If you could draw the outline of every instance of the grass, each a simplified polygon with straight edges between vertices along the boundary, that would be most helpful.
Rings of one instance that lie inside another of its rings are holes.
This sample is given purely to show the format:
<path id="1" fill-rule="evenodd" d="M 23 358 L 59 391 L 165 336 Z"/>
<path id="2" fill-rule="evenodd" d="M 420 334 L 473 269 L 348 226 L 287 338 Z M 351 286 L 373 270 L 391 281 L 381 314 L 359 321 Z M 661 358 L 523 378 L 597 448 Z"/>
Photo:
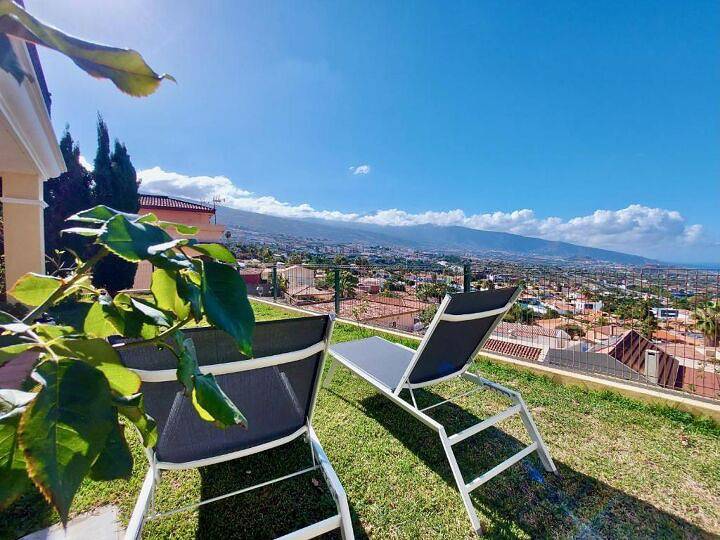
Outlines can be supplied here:
<path id="1" fill-rule="evenodd" d="M 586 537 L 704 538 L 720 535 L 720 429 L 716 424 L 670 408 L 646 405 L 610 392 L 593 392 L 559 385 L 548 379 L 480 359 L 473 368 L 476 372 L 522 392 L 560 470 L 560 476 L 547 475 L 535 456 L 522 461 L 471 494 L 487 536 L 495 538 Z M 321 390 L 313 424 L 348 494 L 357 538 L 470 538 L 474 537 L 437 436 L 346 370 L 339 369 L 330 389 Z M 320 476 L 310 474 L 279 484 L 149 524 L 145 538 L 270 538 L 334 513 L 334 505 Z M 196 471 L 166 472 L 158 496 L 159 508 L 177 506 L 281 475 L 308 462 L 307 445 L 297 442 L 269 453 Z M 529 442 L 517 417 L 458 445 L 458 458 L 468 481 Z M 106 504 L 119 505 L 125 520 L 129 517 L 147 466 L 140 446 L 132 431 L 126 430 L 137 462 L 131 480 L 106 483 L 85 482 L 75 500 L 74 513 L 81 513 Z M 15 538 L 58 520 L 37 495 L 28 494 L 0 515 L 0 538 Z M 434 416 L 455 431 L 498 411 L 506 402 L 490 391 L 460 400 L 461 407 L 439 406 Z M 423 404 L 459 392 L 466 383 L 459 381 L 420 394 Z M 370 331 L 338 323 L 332 338 L 338 342 L 368 336 Z M 296 315 L 264 304 L 254 304 L 258 320 Z M 416 347 L 417 342 L 384 336 Z"/>

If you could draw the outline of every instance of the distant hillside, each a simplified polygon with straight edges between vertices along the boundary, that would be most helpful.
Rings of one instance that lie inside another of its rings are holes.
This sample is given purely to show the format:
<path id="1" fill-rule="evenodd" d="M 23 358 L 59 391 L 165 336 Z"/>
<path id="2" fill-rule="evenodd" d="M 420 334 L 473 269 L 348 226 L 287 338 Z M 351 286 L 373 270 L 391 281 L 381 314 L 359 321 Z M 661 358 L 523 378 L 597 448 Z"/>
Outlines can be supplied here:
<path id="1" fill-rule="evenodd" d="M 551 241 L 508 233 L 478 230 L 455 226 L 445 227 L 430 225 L 422 225 L 402 227 L 370 225 L 346 222 L 284 218 L 223 207 L 217 207 L 218 221 L 230 227 L 273 235 L 278 235 L 340 243 L 361 243 L 369 245 L 396 246 L 408 248 L 430 250 L 447 253 L 454 252 L 473 253 L 479 255 L 490 252 L 501 252 L 517 255 L 531 255 L 541 257 L 555 257 L 565 259 L 588 259 L 624 264 L 643 265 L 654 261 L 643 257 L 607 250 L 581 246 L 564 242 Z"/>

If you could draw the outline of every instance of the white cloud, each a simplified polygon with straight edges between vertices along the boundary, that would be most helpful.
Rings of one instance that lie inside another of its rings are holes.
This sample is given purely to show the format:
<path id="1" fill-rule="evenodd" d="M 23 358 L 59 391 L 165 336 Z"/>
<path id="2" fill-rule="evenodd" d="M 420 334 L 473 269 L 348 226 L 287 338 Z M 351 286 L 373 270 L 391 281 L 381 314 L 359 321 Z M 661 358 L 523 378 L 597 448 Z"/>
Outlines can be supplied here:
<path id="1" fill-rule="evenodd" d="M 558 217 L 538 217 L 532 209 L 520 209 L 509 212 L 500 211 L 469 215 L 459 209 L 447 211 L 431 211 L 412 213 L 398 209 L 386 209 L 363 215 L 335 210 L 319 210 L 306 203 L 295 205 L 280 201 L 274 197 L 255 194 L 237 187 L 226 176 L 191 176 L 165 171 L 159 167 L 138 171 L 142 192 L 173 195 L 191 199 L 208 201 L 215 197 L 224 198 L 224 206 L 283 217 L 314 218 L 381 225 L 404 226 L 427 224 L 442 226 L 462 226 L 475 229 L 508 232 L 522 235 L 640 254 L 652 257 L 676 260 L 676 256 L 695 261 L 720 259 L 720 246 L 716 240 L 711 240 L 700 224 L 691 224 L 677 211 L 634 204 L 618 210 L 600 209 L 590 214 L 567 219 Z"/>
<path id="2" fill-rule="evenodd" d="M 370 165 L 364 164 L 362 165 L 349 167 L 349 169 L 353 174 L 354 175 L 366 175 L 370 173 L 371 169 Z"/>
<path id="3" fill-rule="evenodd" d="M 88 171 L 93 171 L 94 169 L 94 165 L 88 161 L 87 160 L 83 155 L 80 155 L 79 160 L 80 165 Z"/>

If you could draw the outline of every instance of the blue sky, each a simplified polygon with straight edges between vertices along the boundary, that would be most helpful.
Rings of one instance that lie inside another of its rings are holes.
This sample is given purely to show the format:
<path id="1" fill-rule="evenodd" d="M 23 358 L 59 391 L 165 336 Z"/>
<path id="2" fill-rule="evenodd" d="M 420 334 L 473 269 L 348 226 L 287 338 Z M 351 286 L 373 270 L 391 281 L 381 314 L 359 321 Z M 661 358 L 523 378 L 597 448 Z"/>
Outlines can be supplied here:
<path id="1" fill-rule="evenodd" d="M 679 262 L 720 262 L 720 6 L 715 2 L 344 2 L 202 2 L 152 0 L 27 0 L 28 8 L 41 18 L 81 37 L 138 49 L 156 70 L 173 73 L 179 84 L 165 83 L 154 96 L 140 100 L 121 95 L 109 82 L 92 80 L 57 53 L 40 53 L 53 97 L 53 118 L 58 135 L 67 122 L 90 162 L 95 151 L 94 116 L 101 110 L 113 135 L 126 142 L 146 189 L 208 199 L 220 194 L 232 206 L 282 215 L 337 218 L 390 224 L 439 223 L 506 231 L 621 250 Z"/>

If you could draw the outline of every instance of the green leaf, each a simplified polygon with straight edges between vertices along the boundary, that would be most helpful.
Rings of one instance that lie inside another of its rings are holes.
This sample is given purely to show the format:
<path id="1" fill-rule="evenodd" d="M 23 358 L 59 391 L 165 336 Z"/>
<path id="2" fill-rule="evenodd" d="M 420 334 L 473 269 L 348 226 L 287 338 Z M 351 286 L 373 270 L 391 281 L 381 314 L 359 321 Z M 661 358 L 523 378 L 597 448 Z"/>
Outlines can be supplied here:
<path id="1" fill-rule="evenodd" d="M 66 221 L 77 221 L 91 223 L 103 224 L 105 223 L 117 215 L 121 215 L 130 220 L 134 220 L 138 219 L 138 215 L 118 211 L 104 205 L 97 205 L 96 207 L 81 211 L 67 218 Z"/>
<path id="2" fill-rule="evenodd" d="M 180 234 L 189 235 L 193 235 L 198 233 L 198 227 L 175 222 L 163 221 L 158 221 L 156 224 L 164 229 L 173 228 Z"/>
<path id="3" fill-rule="evenodd" d="M 193 249 L 216 260 L 231 264 L 237 263 L 236 259 L 230 250 L 226 247 L 220 244 L 212 243 L 199 243 L 191 245 Z"/>
<path id="4" fill-rule="evenodd" d="M 172 317 L 166 313 L 146 302 L 136 298 L 131 298 L 131 302 L 134 309 L 142 315 L 147 321 L 147 323 L 158 326 L 170 327 L 173 323 Z"/>
<path id="5" fill-rule="evenodd" d="M 187 317 L 191 306 L 178 295 L 178 280 L 182 279 L 177 272 L 159 268 L 153 271 L 151 281 L 151 292 L 152 292 L 158 307 L 162 310 L 172 312 L 181 320 Z"/>
<path id="6" fill-rule="evenodd" d="M 79 359 L 101 371 L 105 376 L 112 390 L 122 395 L 130 395 L 139 391 L 141 384 L 140 377 L 134 372 L 123 365 L 117 352 L 105 339 L 62 339 L 50 345 L 52 349 L 59 357 Z"/>
<path id="7" fill-rule="evenodd" d="M 143 444 L 146 448 L 153 447 L 157 444 L 157 440 L 158 436 L 156 423 L 154 419 L 145 413 L 143 394 L 139 393 L 132 396 L 114 397 L 114 403 L 118 410 L 118 412 L 135 425 L 143 440 Z"/>
<path id="8" fill-rule="evenodd" d="M 103 374 L 98 370 L 81 361 L 62 359 L 56 362 L 52 361 L 44 362 L 37 367 L 33 376 L 42 386 L 36 398 L 23 414 L 19 429 L 20 445 L 27 463 L 30 477 L 41 492 L 56 508 L 63 522 L 67 522 L 68 515 L 74 495 L 102 450 L 109 435 L 117 424 L 116 412 L 113 408 L 109 386 Z"/>
<path id="9" fill-rule="evenodd" d="M 15 284 L 9 292 L 9 294 L 19 301 L 30 306 L 40 306 L 49 296 L 60 288 L 63 282 L 60 278 L 44 275 L 32 273 L 28 273 L 21 277 Z"/>
<path id="10" fill-rule="evenodd" d="M 194 386 L 193 377 L 199 370 L 194 342 L 190 338 L 184 339 L 182 332 L 177 332 L 174 336 L 176 342 L 179 350 L 178 354 L 179 358 L 177 372 L 177 378 L 185 388 L 186 395 L 191 395 Z"/>
<path id="11" fill-rule="evenodd" d="M 36 343 L 32 342 L 22 342 L 24 343 L 19 343 L 0 348 L 0 366 L 8 361 L 29 350 L 40 346 Z"/>
<path id="12" fill-rule="evenodd" d="M 53 306 L 49 307 L 48 312 L 54 321 L 60 325 L 66 325 L 78 329 L 82 329 L 89 312 L 94 303 L 88 302 L 82 302 L 70 299 L 66 299 L 58 303 Z"/>
<path id="13" fill-rule="evenodd" d="M 193 403 L 200 416 L 205 420 L 215 422 L 218 426 L 223 428 L 235 425 L 242 425 L 247 427 L 247 420 L 218 385 L 213 374 L 196 374 L 194 377 L 194 389 L 192 397 Z"/>
<path id="14" fill-rule="evenodd" d="M 252 356 L 252 336 L 254 328 L 254 313 L 248 299 L 245 282 L 235 269 L 227 265 L 210 261 L 202 261 L 202 282 L 201 289 L 203 306 L 208 320 L 212 325 L 228 333 L 233 337 L 241 351 L 248 356 Z"/>
<path id="15" fill-rule="evenodd" d="M 169 235 L 159 227 L 149 224 L 132 222 L 122 215 L 116 215 L 107 222 L 105 231 L 98 237 L 97 242 L 122 258 L 132 262 L 151 259 L 153 255 L 148 252 L 150 247 L 167 242 L 171 239 Z"/>
<path id="16" fill-rule="evenodd" d="M 66 337 L 79 335 L 77 331 L 73 327 L 60 325 L 41 323 L 37 323 L 32 326 L 33 331 L 40 336 L 48 340 L 53 340 L 60 337 Z"/>
<path id="17" fill-rule="evenodd" d="M 189 245 L 187 244 L 190 243 L 191 239 L 183 238 L 178 239 L 173 239 L 169 241 L 164 243 L 151 246 L 148 249 L 148 253 L 151 255 L 156 255 L 164 252 L 179 246 Z"/>
<path id="18" fill-rule="evenodd" d="M 89 475 L 91 479 L 98 481 L 106 481 L 120 479 L 127 479 L 132 475 L 133 460 L 132 456 L 124 436 L 124 429 L 120 424 L 116 424 L 114 429 L 110 431 L 105 445 L 97 459 L 93 464 Z"/>
<path id="19" fill-rule="evenodd" d="M 35 398 L 36 394 L 35 392 L 27 392 L 11 389 L 2 389 L 0 392 L 0 418 L 5 416 L 14 412 L 20 412 Z"/>
<path id="20" fill-rule="evenodd" d="M 82 227 L 72 227 L 66 229 L 60 230 L 61 234 L 77 234 L 83 236 L 90 237 L 94 237 L 99 235 L 103 232 L 104 228 L 97 228 L 97 229 Z"/>
<path id="21" fill-rule="evenodd" d="M 140 223 L 155 223 L 159 222 L 157 216 L 153 213 L 149 213 L 145 214 L 140 215 L 140 217 L 135 220 L 135 222 Z"/>
<path id="22" fill-rule="evenodd" d="M 15 78 L 18 84 L 22 84 L 25 78 L 27 78 L 31 81 L 35 80 L 32 75 L 23 69 L 7 35 L 3 34 L 0 34 L 0 68 L 7 72 Z"/>
<path id="23" fill-rule="evenodd" d="M 150 261 L 155 267 L 176 271 L 192 269 L 193 265 L 191 261 L 184 254 L 172 251 L 170 252 L 164 252 L 156 254 L 149 259 Z"/>
<path id="24" fill-rule="evenodd" d="M 31 487 L 32 483 L 28 476 L 26 463 L 18 442 L 17 431 L 21 415 L 22 409 L 14 409 L 18 412 L 13 412 L 0 416 L 0 510 L 7 507 Z"/>
<path id="25" fill-rule="evenodd" d="M 107 306 L 95 301 L 90 308 L 84 320 L 83 329 L 85 333 L 92 337 L 103 338 L 116 335 L 123 334 L 125 324 L 116 306 L 113 305 Z"/>
<path id="26" fill-rule="evenodd" d="M 203 318 L 203 312 L 200 286 L 192 278 L 194 273 L 197 277 L 197 282 L 200 281 L 199 275 L 195 272 L 188 272 L 180 275 L 180 277 L 177 282 L 177 291 L 180 298 L 189 304 L 194 319 L 197 323 Z"/>
<path id="27" fill-rule="evenodd" d="M 163 79 L 175 80 L 172 76 L 165 74 L 159 75 L 153 71 L 137 51 L 107 46 L 79 39 L 66 34 L 58 29 L 44 23 L 28 13 L 18 4 L 9 0 L 1 0 L 0 5 L 0 31 L 60 52 L 70 58 L 74 63 L 93 77 L 110 79 L 118 89 L 132 96 L 146 96 L 153 93 Z"/>

